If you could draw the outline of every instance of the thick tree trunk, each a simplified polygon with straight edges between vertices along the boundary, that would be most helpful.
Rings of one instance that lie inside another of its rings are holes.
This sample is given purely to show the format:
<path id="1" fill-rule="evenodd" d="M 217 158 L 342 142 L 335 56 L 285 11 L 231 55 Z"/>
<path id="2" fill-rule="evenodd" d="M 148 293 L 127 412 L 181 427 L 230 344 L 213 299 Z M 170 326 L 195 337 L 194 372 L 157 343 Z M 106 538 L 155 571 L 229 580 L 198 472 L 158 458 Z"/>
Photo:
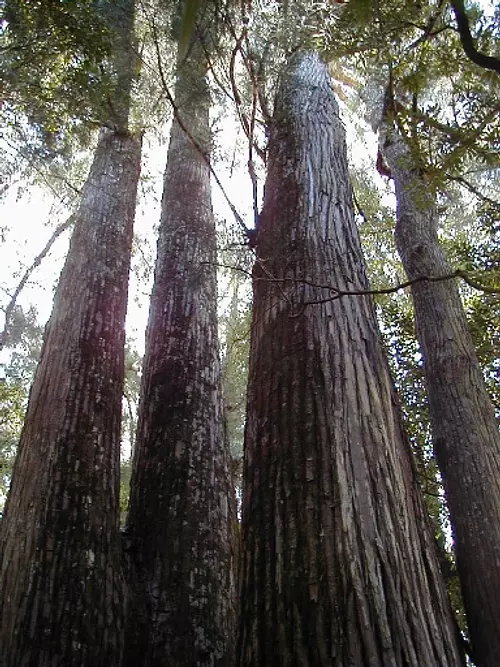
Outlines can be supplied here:
<path id="1" fill-rule="evenodd" d="M 92 166 L 82 194 L 68 256 L 59 283 L 39 365 L 31 392 L 1 531 L 0 548 L 0 664 L 4 667 L 115 667 L 121 662 L 124 596 L 118 526 L 119 498 L 120 430 L 124 372 L 124 330 L 134 214 L 141 159 L 141 141 L 127 132 L 127 114 L 133 65 L 130 48 L 133 31 L 133 0 L 113 0 L 117 48 L 121 85 L 110 113 L 109 127 L 101 130 Z"/>
<path id="2" fill-rule="evenodd" d="M 479 667 L 494 667 L 500 665 L 500 436 L 493 408 L 487 392 L 455 280 L 438 282 L 417 282 L 412 287 L 418 340 L 421 346 L 429 401 L 434 449 L 443 479 L 453 527 L 457 562 L 475 661 Z M 449 274 L 450 270 L 438 240 L 436 208 L 422 174 L 412 166 L 411 158 L 402 138 L 386 128 L 381 141 L 381 146 L 395 183 L 397 203 L 396 243 L 408 278 L 412 280 L 421 276 L 439 276 Z"/>
<path id="3" fill-rule="evenodd" d="M 344 134 L 327 71 L 314 54 L 297 54 L 290 62 L 280 87 L 271 134 L 269 164 L 264 205 L 258 232 L 258 256 L 254 271 L 254 303 L 244 470 L 240 621 L 237 664 L 241 667 L 293 666 L 330 667 L 455 667 L 462 664 L 455 627 L 440 573 L 394 391 L 381 344 L 372 299 L 366 295 L 335 299 L 335 289 L 369 289 L 353 215 Z"/>
<path id="4" fill-rule="evenodd" d="M 224 431 L 216 313 L 217 295 L 215 259 L 216 240 L 207 161 L 174 119 L 166 169 L 155 276 L 147 335 L 138 429 L 134 457 L 127 534 L 131 558 L 130 579 L 131 596 L 128 613 L 124 665 L 131 667 L 185 667 L 230 665 L 232 648 L 231 495 L 228 448 Z M 205 76 L 205 60 L 198 44 L 177 73 L 176 101 L 182 121 L 207 157 L 210 143 L 209 112 L 210 97 Z"/>
<path id="5" fill-rule="evenodd" d="M 123 377 L 124 326 L 135 201 L 140 164 L 140 141 L 103 129 L 78 211 L 68 257 L 62 274 L 39 365 L 31 393 L 2 528 L 0 653 L 3 667 L 110 666 L 119 664 L 123 597 L 118 548 L 118 517 L 120 430 Z"/>

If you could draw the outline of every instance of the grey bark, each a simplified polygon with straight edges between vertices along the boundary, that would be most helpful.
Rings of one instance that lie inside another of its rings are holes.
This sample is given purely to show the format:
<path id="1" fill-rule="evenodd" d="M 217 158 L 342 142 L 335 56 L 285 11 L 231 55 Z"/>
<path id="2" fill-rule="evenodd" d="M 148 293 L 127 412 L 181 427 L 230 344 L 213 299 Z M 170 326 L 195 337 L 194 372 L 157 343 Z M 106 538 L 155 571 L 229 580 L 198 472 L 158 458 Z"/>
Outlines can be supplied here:
<path id="1" fill-rule="evenodd" d="M 131 563 L 129 577 L 131 595 L 128 613 L 124 665 L 132 667 L 191 667 L 231 665 L 233 649 L 232 626 L 232 539 L 233 523 L 228 446 L 224 430 L 217 328 L 216 241 L 207 158 L 210 150 L 209 103 L 205 58 L 199 44 L 195 44 L 177 74 L 176 103 L 182 122 L 204 154 L 199 152 L 175 118 L 172 128 L 164 186 L 154 285 L 151 301 L 131 487 L 127 532 Z"/>
<path id="2" fill-rule="evenodd" d="M 390 667 L 455 666 L 463 664 L 455 627 L 440 572 L 395 394 L 380 339 L 371 297 L 346 297 L 336 300 L 330 287 L 369 289 L 352 208 L 352 195 L 348 177 L 344 134 L 328 73 L 315 54 L 296 54 L 289 64 L 280 85 L 271 132 L 265 200 L 257 234 L 257 259 L 254 270 L 254 303 L 245 445 L 240 596 L 241 611 L 237 655 L 238 667 Z"/>
<path id="3" fill-rule="evenodd" d="M 487 392 L 455 280 L 438 282 L 418 282 L 412 286 L 417 335 L 422 351 L 429 404 L 434 449 L 442 476 L 452 522 L 457 563 L 475 662 L 480 667 L 493 667 L 500 664 L 500 502 L 500 435 L 493 407 Z M 451 272 L 438 238 L 438 218 L 434 201 L 422 173 L 413 164 L 409 151 L 400 135 L 386 125 L 381 135 L 381 149 L 390 168 L 395 185 L 397 204 L 396 244 L 409 279 L 445 275 Z"/>
<path id="4" fill-rule="evenodd" d="M 0 535 L 0 654 L 2 667 L 118 667 L 121 658 L 124 596 L 118 527 L 120 431 L 124 370 L 124 330 L 133 224 L 141 155 L 140 139 L 129 134 L 123 122 L 117 127 L 115 118 L 112 129 L 102 128 L 91 169 L 84 187 L 66 262 L 59 282 L 39 364 L 31 392 Z M 133 22 L 132 10 L 121 16 L 122 38 L 130 44 Z"/>

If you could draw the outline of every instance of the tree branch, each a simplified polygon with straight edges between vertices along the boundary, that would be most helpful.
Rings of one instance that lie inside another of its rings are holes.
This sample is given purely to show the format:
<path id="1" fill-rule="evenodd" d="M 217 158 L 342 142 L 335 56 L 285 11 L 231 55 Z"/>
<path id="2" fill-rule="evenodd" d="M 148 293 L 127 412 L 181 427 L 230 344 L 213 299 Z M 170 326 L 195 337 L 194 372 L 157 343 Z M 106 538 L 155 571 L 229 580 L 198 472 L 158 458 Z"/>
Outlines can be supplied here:
<path id="1" fill-rule="evenodd" d="M 470 30 L 469 20 L 465 9 L 464 0 L 451 0 L 450 5 L 454 13 L 457 25 L 461 43 L 465 53 L 470 60 L 482 68 L 492 70 L 500 74 L 500 58 L 495 57 L 484 54 L 478 51 Z"/>
<path id="2" fill-rule="evenodd" d="M 500 287 L 495 287 L 487 285 L 475 279 L 469 274 L 461 269 L 457 269 L 452 272 L 438 276 L 422 276 L 391 286 L 372 289 L 363 289 L 343 290 L 331 285 L 326 285 L 313 282 L 306 279 L 284 278 L 279 278 L 273 277 L 266 269 L 267 277 L 257 277 L 253 276 L 252 272 L 241 266 L 228 265 L 219 263 L 203 262 L 203 264 L 212 264 L 218 267 L 238 271 L 260 282 L 275 283 L 281 285 L 288 283 L 306 285 L 316 289 L 327 290 L 334 293 L 331 296 L 315 300 L 307 301 L 302 304 L 304 308 L 310 305 L 316 305 L 329 302 L 347 296 L 387 295 L 395 293 L 413 285 L 424 282 L 440 282 L 457 278 L 460 278 L 470 286 L 479 291 L 491 294 L 500 294 Z M 259 264 L 263 269 L 263 263 Z"/>

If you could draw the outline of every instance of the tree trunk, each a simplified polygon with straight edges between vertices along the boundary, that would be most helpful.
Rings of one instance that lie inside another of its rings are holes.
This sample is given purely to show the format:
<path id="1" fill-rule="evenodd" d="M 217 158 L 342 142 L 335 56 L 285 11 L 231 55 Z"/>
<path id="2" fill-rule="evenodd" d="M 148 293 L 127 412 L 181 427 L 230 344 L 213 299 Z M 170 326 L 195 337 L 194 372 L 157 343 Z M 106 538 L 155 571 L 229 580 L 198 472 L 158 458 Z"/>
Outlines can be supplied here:
<path id="1" fill-rule="evenodd" d="M 101 129 L 93 162 L 75 218 L 75 226 L 67 259 L 62 273 L 29 402 L 1 532 L 0 654 L 2 667 L 111 667 L 120 665 L 124 603 L 118 535 L 120 430 L 124 369 L 124 329 L 134 213 L 141 154 L 140 141 L 112 119 L 116 130 Z M 128 42 L 132 34 L 133 14 L 128 13 Z"/>
<path id="2" fill-rule="evenodd" d="M 122 600 L 118 563 L 118 515 L 120 428 L 123 381 L 124 326 L 135 201 L 140 163 L 140 141 L 103 129 L 78 212 L 68 257 L 63 271 L 30 399 L 2 527 L 2 601 L 1 652 L 6 667 L 23 666 L 118 665 L 120 620 Z"/>
<path id="3" fill-rule="evenodd" d="M 500 664 L 500 435 L 493 407 L 489 398 L 470 334 L 457 286 L 453 279 L 440 282 L 419 282 L 412 285 L 417 334 L 422 351 L 429 402 L 434 449 L 443 479 L 453 527 L 457 563 L 475 661 L 479 667 L 496 667 Z M 386 127 L 382 137 L 381 146 L 395 183 L 397 206 L 396 243 L 408 278 L 412 280 L 422 276 L 442 276 L 451 272 L 440 246 L 437 233 L 438 221 L 434 201 L 422 174 L 412 164 L 409 152 L 402 138 Z"/>
<path id="4" fill-rule="evenodd" d="M 310 667 L 455 667 L 462 664 L 454 622 L 439 571 L 436 555 L 390 375 L 380 340 L 373 303 L 369 296 L 336 297 L 336 290 L 369 289 L 352 209 L 344 134 L 327 71 L 314 54 L 299 54 L 292 58 L 281 83 L 271 130 L 269 165 L 264 204 L 257 236 L 258 257 L 254 270 L 254 303 L 244 470 L 241 582 L 241 613 L 237 654 L 239 667 Z"/>
<path id="5" fill-rule="evenodd" d="M 177 76 L 176 102 L 182 122 L 204 153 L 197 149 L 176 118 L 173 122 L 165 178 L 155 276 L 147 335 L 138 426 L 133 465 L 127 533 L 131 558 L 130 579 L 131 598 L 128 612 L 124 666 L 136 667 L 230 666 L 232 649 L 231 502 L 228 448 L 224 430 L 216 312 L 217 296 L 215 258 L 216 240 L 207 159 L 210 142 L 209 113 L 210 98 L 206 78 L 206 62 L 199 44 L 192 47 Z"/>

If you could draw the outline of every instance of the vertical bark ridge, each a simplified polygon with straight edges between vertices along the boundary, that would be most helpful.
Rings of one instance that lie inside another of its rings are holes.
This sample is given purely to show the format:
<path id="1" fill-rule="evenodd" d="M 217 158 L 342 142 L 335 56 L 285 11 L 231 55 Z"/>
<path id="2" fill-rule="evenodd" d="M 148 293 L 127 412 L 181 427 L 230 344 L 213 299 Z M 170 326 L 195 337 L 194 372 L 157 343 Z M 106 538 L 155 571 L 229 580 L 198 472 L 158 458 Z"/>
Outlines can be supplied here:
<path id="1" fill-rule="evenodd" d="M 290 63 L 280 86 L 272 129 L 264 205 L 258 229 L 258 258 L 254 270 L 254 303 L 245 448 L 240 596 L 241 602 L 237 656 L 239 667 L 296 666 L 442 667 L 462 665 L 455 628 L 440 573 L 399 410 L 380 339 L 372 300 L 368 297 L 351 297 L 307 305 L 334 294 L 327 287 L 369 289 L 352 209 L 344 136 L 327 71 L 313 54 L 297 54 Z"/>
<path id="2" fill-rule="evenodd" d="M 104 9 L 114 38 L 112 61 L 120 83 L 108 95 L 111 104 L 102 113 L 109 116 L 106 127 L 101 130 L 89 175 L 83 189 L 68 254 L 60 279 L 30 397 L 4 517 L 0 529 L 0 656 L 2 667 L 33 665 L 40 667 L 118 667 L 121 659 L 124 597 L 118 527 L 119 501 L 121 408 L 124 376 L 124 332 L 135 205 L 141 158 L 141 140 L 127 131 L 131 88 L 136 71 L 133 52 L 134 0 L 111 0 Z"/>
<path id="3" fill-rule="evenodd" d="M 124 327 L 135 202 L 141 155 L 140 141 L 128 135 L 102 129 L 90 174 L 85 184 L 66 263 L 62 273 L 30 399 L 2 527 L 1 581 L 2 585 L 0 651 L 4 667 L 36 664 L 40 667 L 97 665 L 118 665 L 120 660 L 123 598 L 118 538 L 120 427 L 124 367 Z"/>
<path id="4" fill-rule="evenodd" d="M 453 527 L 457 563 L 475 660 L 480 667 L 491 667 L 500 664 L 500 493 L 500 435 L 496 418 L 483 378 L 456 283 L 451 280 L 433 283 L 415 283 L 412 287 L 417 333 L 423 356 L 434 449 L 443 479 Z M 399 135 L 385 127 L 381 136 L 381 146 L 395 182 L 397 205 L 396 243 L 408 278 L 412 280 L 421 276 L 439 276 L 451 273 L 438 239 L 438 222 L 435 204 L 422 174 L 413 167 L 408 149 Z"/>
<path id="5" fill-rule="evenodd" d="M 231 555 L 232 511 L 228 448 L 224 428 L 217 331 L 216 240 L 211 200 L 209 169 L 205 159 L 210 149 L 209 105 L 210 98 L 206 77 L 206 64 L 201 45 L 196 42 L 178 72 L 175 99 L 184 124 L 205 153 L 203 157 L 175 119 L 173 123 L 165 177 L 154 285 L 150 310 L 127 530 L 133 564 L 130 575 L 132 593 L 129 607 L 124 665 L 134 666 L 224 666 L 232 663 L 232 598 Z"/>

